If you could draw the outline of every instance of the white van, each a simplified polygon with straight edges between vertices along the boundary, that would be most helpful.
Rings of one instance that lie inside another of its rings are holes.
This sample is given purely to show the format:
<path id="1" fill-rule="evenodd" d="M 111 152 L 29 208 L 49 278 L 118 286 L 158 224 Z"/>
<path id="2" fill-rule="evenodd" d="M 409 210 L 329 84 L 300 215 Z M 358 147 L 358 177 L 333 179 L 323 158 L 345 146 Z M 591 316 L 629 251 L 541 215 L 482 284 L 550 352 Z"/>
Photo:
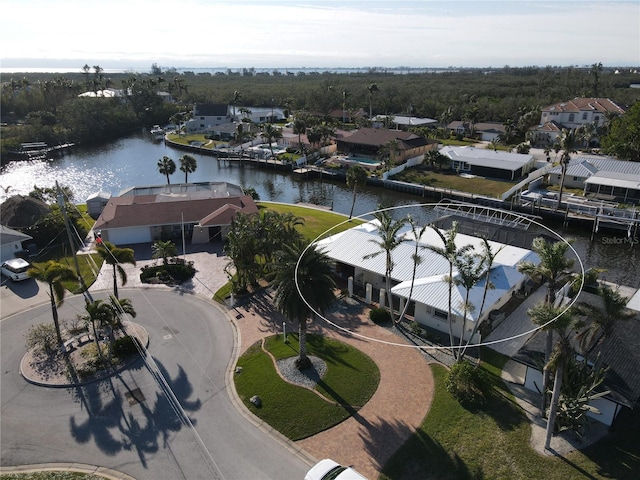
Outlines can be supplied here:
<path id="1" fill-rule="evenodd" d="M 22 281 L 28 279 L 27 271 L 31 267 L 30 263 L 25 260 L 21 258 L 15 258 L 6 261 L 2 263 L 1 270 L 2 274 L 10 278 L 13 282 Z"/>

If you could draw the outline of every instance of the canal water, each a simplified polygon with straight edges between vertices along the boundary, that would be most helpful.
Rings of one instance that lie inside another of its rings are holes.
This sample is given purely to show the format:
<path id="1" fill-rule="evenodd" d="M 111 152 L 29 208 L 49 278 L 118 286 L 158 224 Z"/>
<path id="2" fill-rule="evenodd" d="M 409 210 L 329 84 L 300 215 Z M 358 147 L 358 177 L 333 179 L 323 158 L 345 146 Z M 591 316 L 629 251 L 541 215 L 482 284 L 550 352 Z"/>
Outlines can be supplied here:
<path id="1" fill-rule="evenodd" d="M 179 170 L 179 159 L 185 152 L 175 149 L 160 142 L 154 142 L 146 131 L 100 147 L 77 148 L 63 157 L 47 162 L 10 162 L 0 170 L 0 194 L 2 202 L 7 196 L 30 193 L 34 185 L 41 187 L 54 186 L 56 181 L 71 188 L 74 193 L 76 203 L 84 203 L 89 195 L 101 191 L 116 195 L 125 188 L 138 185 L 164 184 L 167 178 L 158 172 L 156 162 L 165 155 L 173 159 L 178 167 L 171 177 L 172 184 L 184 182 L 184 173 Z M 189 182 L 224 181 L 256 189 L 262 200 L 296 203 L 310 203 L 330 208 L 337 212 L 348 214 L 351 207 L 353 192 L 341 181 L 331 181 L 326 178 L 309 180 L 295 178 L 290 174 L 246 165 L 242 167 L 236 162 L 217 161 L 214 157 L 192 153 L 197 162 L 197 170 L 188 176 Z M 640 288 L 640 244 L 631 246 L 638 239 L 628 239 L 625 232 L 600 232 L 591 242 L 590 231 L 577 229 L 574 225 L 567 229 L 559 225 L 549 225 L 558 234 L 574 238 L 574 246 L 586 268 L 597 267 L 608 269 L 604 275 L 608 281 Z M 376 187 L 367 187 L 358 191 L 354 215 L 361 215 L 383 206 L 417 205 L 431 200 Z M 430 220 L 430 216 L 418 207 L 399 210 L 403 214 L 410 213 L 421 222 Z"/>

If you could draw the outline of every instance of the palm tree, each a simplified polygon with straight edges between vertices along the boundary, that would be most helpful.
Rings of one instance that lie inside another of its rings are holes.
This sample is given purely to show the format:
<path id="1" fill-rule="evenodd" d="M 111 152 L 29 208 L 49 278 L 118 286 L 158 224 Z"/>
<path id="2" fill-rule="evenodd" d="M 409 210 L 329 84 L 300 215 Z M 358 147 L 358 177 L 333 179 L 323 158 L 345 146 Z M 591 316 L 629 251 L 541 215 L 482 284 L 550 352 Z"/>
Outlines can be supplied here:
<path id="1" fill-rule="evenodd" d="M 170 240 L 168 241 L 156 241 L 152 246 L 152 258 L 157 259 L 161 257 L 163 261 L 163 265 L 168 265 L 168 257 L 174 257 L 177 253 L 177 248 L 175 244 Z"/>
<path id="2" fill-rule="evenodd" d="M 545 449 L 549 449 L 555 425 L 558 405 L 564 377 L 564 370 L 567 362 L 573 354 L 573 349 L 570 342 L 571 327 L 574 322 L 573 316 L 567 311 L 543 303 L 535 306 L 527 312 L 534 322 L 539 325 L 544 326 L 552 336 L 554 331 L 559 335 L 559 339 L 545 365 L 544 371 L 554 371 L 554 383 L 547 422 L 545 442 Z"/>
<path id="3" fill-rule="evenodd" d="M 66 290 L 62 282 L 76 279 L 76 275 L 74 271 L 65 265 L 53 260 L 48 260 L 43 267 L 31 267 L 28 271 L 29 277 L 48 284 L 49 288 L 49 294 L 53 319 L 57 337 L 58 345 L 62 347 L 63 343 L 59 322 L 57 308 L 63 304 Z"/>
<path id="4" fill-rule="evenodd" d="M 379 150 L 378 153 L 384 160 L 384 162 L 388 170 L 395 166 L 395 157 L 400 151 L 400 142 L 396 139 L 387 141 Z"/>
<path id="5" fill-rule="evenodd" d="M 622 297 L 618 291 L 602 285 L 598 290 L 598 295 L 601 300 L 601 307 L 587 302 L 579 302 L 574 309 L 576 314 L 585 316 L 592 321 L 588 326 L 577 335 L 582 351 L 588 356 L 609 337 L 613 332 L 615 324 L 620 321 L 630 320 L 635 317 L 635 312 L 626 308 L 628 298 Z M 599 356 L 595 363 L 594 370 L 598 370 L 601 361 Z"/>
<path id="6" fill-rule="evenodd" d="M 487 295 L 489 289 L 494 289 L 495 287 L 491 280 L 491 270 L 497 254 L 506 246 L 502 246 L 495 252 L 492 250 L 491 245 L 486 237 L 482 235 L 482 249 L 481 258 L 485 270 L 484 275 L 484 285 L 482 301 L 476 318 L 477 318 L 469 338 L 465 346 L 460 352 L 459 358 L 462 359 L 464 356 L 468 347 L 479 328 L 481 324 L 482 314 L 483 314 Z"/>
<path id="7" fill-rule="evenodd" d="M 181 165 L 180 170 L 185 173 L 185 184 L 188 183 L 188 174 L 196 171 L 197 167 L 197 162 L 195 158 L 187 154 L 181 156 L 179 160 Z"/>
<path id="8" fill-rule="evenodd" d="M 99 337 L 97 331 L 96 324 L 100 325 L 101 329 L 113 321 L 114 312 L 110 304 L 105 302 L 102 300 L 96 300 L 91 302 L 87 302 L 85 305 L 85 309 L 87 314 L 84 318 L 87 323 L 91 325 L 93 331 L 93 335 L 98 355 L 102 361 L 103 355 L 100 346 Z"/>
<path id="9" fill-rule="evenodd" d="M 372 119 L 372 106 L 374 93 L 378 92 L 380 90 L 379 89 L 376 83 L 373 83 L 367 87 L 367 89 L 369 93 L 369 99 L 370 107 L 369 118 Z"/>
<path id="10" fill-rule="evenodd" d="M 467 253 L 474 247 L 468 245 L 458 248 L 456 244 L 456 240 L 458 229 L 458 222 L 453 222 L 451 228 L 443 233 L 435 226 L 431 224 L 429 225 L 437 234 L 443 243 L 443 247 L 438 247 L 434 245 L 427 245 L 426 248 L 443 257 L 449 264 L 449 275 L 445 276 L 445 280 L 448 284 L 448 314 L 447 318 L 449 326 L 449 331 L 450 343 L 453 357 L 457 360 L 458 352 L 454 345 L 453 329 L 452 324 L 453 317 L 452 312 L 452 304 L 453 276 L 453 268 L 456 263 L 458 258 Z"/>
<path id="11" fill-rule="evenodd" d="M 173 159 L 167 156 L 163 156 L 158 162 L 157 165 L 159 173 L 166 176 L 167 180 L 167 184 L 170 185 L 170 180 L 169 176 L 176 172 L 176 165 Z"/>
<path id="12" fill-rule="evenodd" d="M 234 108 L 233 113 L 234 120 L 235 120 L 236 114 L 236 106 L 238 102 L 238 101 L 242 95 L 241 94 L 239 91 L 235 90 L 233 93 L 233 97 L 232 102 Z"/>
<path id="13" fill-rule="evenodd" d="M 335 285 L 332 276 L 332 262 L 326 254 L 314 246 L 308 246 L 302 239 L 286 246 L 278 252 L 275 268 L 275 278 L 273 283 L 275 287 L 274 304 L 279 311 L 285 315 L 288 319 L 297 321 L 299 326 L 299 356 L 296 363 L 298 369 L 302 370 L 312 366 L 306 351 L 307 318 L 315 312 L 322 312 L 332 305 L 335 299 L 334 291 Z"/>
<path id="14" fill-rule="evenodd" d="M 268 141 L 271 152 L 271 157 L 274 158 L 273 148 L 273 144 L 272 146 L 273 141 L 282 138 L 282 131 L 280 128 L 276 127 L 271 123 L 268 123 L 263 126 L 262 130 L 262 134 Z"/>
<path id="15" fill-rule="evenodd" d="M 406 219 L 394 220 L 388 210 L 379 210 L 373 215 L 378 222 L 377 229 L 379 235 L 379 239 L 371 239 L 370 241 L 377 244 L 380 248 L 380 251 L 365 256 L 364 259 L 374 258 L 381 253 L 385 253 L 385 271 L 386 291 L 388 298 L 389 310 L 392 321 L 395 323 L 394 316 L 393 302 L 391 290 L 391 275 L 395 265 L 392 256 L 392 251 L 404 241 L 396 235 L 405 224 Z"/>
<path id="16" fill-rule="evenodd" d="M 353 188 L 353 194 L 352 205 L 350 210 L 349 219 L 353 218 L 352 217 L 356 199 L 357 190 L 358 186 L 362 186 L 365 185 L 368 177 L 367 171 L 359 165 L 354 165 L 349 168 L 347 172 L 346 179 L 346 183 L 348 187 Z"/>
<path id="17" fill-rule="evenodd" d="M 104 242 L 98 246 L 97 251 L 108 265 L 112 265 L 113 269 L 113 286 L 114 296 L 118 299 L 118 285 L 117 278 L 119 274 L 123 287 L 127 282 L 127 276 L 125 271 L 121 264 L 131 264 L 135 266 L 136 262 L 134 256 L 134 250 L 130 248 L 120 248 L 109 242 Z"/>
<path id="18" fill-rule="evenodd" d="M 414 240 L 414 253 L 412 254 L 413 266 L 411 284 L 404 308 L 400 312 L 397 323 L 401 323 L 411 302 L 414 287 L 417 268 L 422 262 L 422 258 L 418 251 L 420 247 L 424 248 L 425 247 L 420 245 L 419 240 L 423 235 L 428 225 L 423 226 L 418 232 L 413 216 L 409 215 L 407 217 L 407 221 L 410 225 Z"/>
<path id="19" fill-rule="evenodd" d="M 110 299 L 110 303 L 113 313 L 112 319 L 106 326 L 108 330 L 109 342 L 109 361 L 111 361 L 115 337 L 113 333 L 113 327 L 122 328 L 122 318 L 127 315 L 135 319 L 137 313 L 133 307 L 131 300 L 127 298 L 123 299 L 119 299 L 111 295 Z"/>
<path id="20" fill-rule="evenodd" d="M 466 328 L 467 318 L 467 314 L 473 312 L 474 306 L 469 301 L 470 292 L 478 283 L 481 279 L 483 274 L 484 259 L 471 250 L 457 257 L 455 263 L 458 274 L 453 283 L 457 286 L 462 286 L 465 290 L 465 297 L 462 306 L 463 313 L 462 318 L 460 336 L 460 351 L 458 361 L 463 357 L 461 353 L 464 340 L 464 333 Z"/>
<path id="21" fill-rule="evenodd" d="M 343 117 L 343 124 L 346 124 L 346 100 L 349 95 L 350 97 L 350 93 L 346 88 L 342 90 L 342 95 L 343 99 L 342 103 Z"/>
<path id="22" fill-rule="evenodd" d="M 554 307 L 556 300 L 556 296 L 558 284 L 561 274 L 572 267 L 574 263 L 574 259 L 568 259 L 566 255 L 570 242 L 559 241 L 551 243 L 540 237 L 536 237 L 532 243 L 532 250 L 539 256 L 540 262 L 538 265 L 530 261 L 525 261 L 518 263 L 517 270 L 535 281 L 546 279 L 547 283 L 547 292 L 545 300 L 545 304 L 549 307 Z M 543 373 L 543 384 L 541 404 L 541 411 L 544 412 L 546 405 L 546 389 L 548 381 L 548 372 L 546 364 L 548 363 L 551 353 L 553 340 L 552 331 L 548 330 L 545 353 L 545 365 Z"/>
<path id="23" fill-rule="evenodd" d="M 301 135 L 306 133 L 307 128 L 306 123 L 303 119 L 299 118 L 297 118 L 294 122 L 293 129 L 293 133 L 298 134 L 299 143 L 298 144 L 302 155 L 304 155 L 304 147 L 301 140 Z"/>
<path id="24" fill-rule="evenodd" d="M 560 159 L 561 171 L 560 189 L 556 209 L 560 208 L 567 169 L 571 159 L 571 154 L 576 152 L 576 137 L 575 130 L 571 129 L 572 130 L 563 129 L 563 132 L 559 138 L 559 144 L 562 154 Z"/>

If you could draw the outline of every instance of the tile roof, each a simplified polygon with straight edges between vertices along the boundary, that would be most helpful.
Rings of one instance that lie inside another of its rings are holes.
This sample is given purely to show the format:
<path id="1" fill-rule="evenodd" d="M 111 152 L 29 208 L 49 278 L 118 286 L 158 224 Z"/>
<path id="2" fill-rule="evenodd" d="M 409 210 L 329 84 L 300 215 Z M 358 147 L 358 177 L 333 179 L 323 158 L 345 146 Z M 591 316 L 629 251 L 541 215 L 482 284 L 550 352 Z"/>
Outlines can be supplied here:
<path id="1" fill-rule="evenodd" d="M 206 219 L 208 225 L 221 225 L 221 223 L 213 223 L 217 220 L 230 218 L 237 210 L 246 213 L 255 213 L 259 210 L 250 196 L 203 198 L 193 198 L 187 195 L 168 195 L 160 194 L 156 195 L 123 196 L 111 198 L 96 222 L 94 228 L 102 229 L 177 224 L 182 222 L 195 223 Z M 224 210 L 224 206 L 234 206 L 236 210 Z"/>
<path id="2" fill-rule="evenodd" d="M 565 102 L 561 102 L 542 108 L 542 111 L 561 112 L 569 112 L 575 113 L 583 111 L 597 111 L 602 113 L 609 112 L 614 112 L 620 114 L 624 114 L 626 109 L 618 105 L 608 98 L 591 98 L 579 97 Z"/>

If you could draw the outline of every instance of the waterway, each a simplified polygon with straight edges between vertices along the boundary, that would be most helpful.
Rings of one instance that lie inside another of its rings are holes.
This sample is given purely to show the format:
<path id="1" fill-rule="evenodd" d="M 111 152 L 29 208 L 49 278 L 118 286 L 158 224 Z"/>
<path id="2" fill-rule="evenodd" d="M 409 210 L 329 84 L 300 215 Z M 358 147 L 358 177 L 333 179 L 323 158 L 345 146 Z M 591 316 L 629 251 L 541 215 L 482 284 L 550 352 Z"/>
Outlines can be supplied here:
<path id="1" fill-rule="evenodd" d="M 158 172 L 156 163 L 165 155 L 171 157 L 179 167 L 178 159 L 184 152 L 152 140 L 149 133 L 142 131 L 138 134 L 100 147 L 77 148 L 63 157 L 50 161 L 12 162 L 4 166 L 0 172 L 0 194 L 2 202 L 7 196 L 30 193 L 34 185 L 41 187 L 54 186 L 56 181 L 71 188 L 74 193 L 76 203 L 84 203 L 89 195 L 101 191 L 116 195 L 125 188 L 137 185 L 165 184 L 166 178 Z M 197 170 L 188 176 L 189 182 L 224 181 L 256 189 L 262 200 L 296 203 L 310 203 L 323 206 L 348 215 L 351 206 L 353 193 L 342 181 L 332 181 L 326 178 L 310 180 L 297 179 L 291 174 L 248 166 L 240 167 L 239 163 L 220 161 L 210 156 L 193 154 L 197 161 Z M 604 275 L 608 281 L 640 288 L 640 244 L 632 246 L 624 232 L 600 232 L 591 242 L 590 231 L 577 229 L 574 225 L 567 229 L 560 225 L 549 225 L 556 233 L 575 239 L 574 246 L 586 268 L 599 267 L 609 270 Z M 361 215 L 374 210 L 380 205 L 385 206 L 416 205 L 431 200 L 374 187 L 367 187 L 358 192 L 354 215 Z M 402 209 L 401 214 L 411 213 L 419 221 L 428 221 L 431 217 L 420 208 Z M 172 183 L 184 182 L 184 174 L 177 169 L 170 179 Z"/>

